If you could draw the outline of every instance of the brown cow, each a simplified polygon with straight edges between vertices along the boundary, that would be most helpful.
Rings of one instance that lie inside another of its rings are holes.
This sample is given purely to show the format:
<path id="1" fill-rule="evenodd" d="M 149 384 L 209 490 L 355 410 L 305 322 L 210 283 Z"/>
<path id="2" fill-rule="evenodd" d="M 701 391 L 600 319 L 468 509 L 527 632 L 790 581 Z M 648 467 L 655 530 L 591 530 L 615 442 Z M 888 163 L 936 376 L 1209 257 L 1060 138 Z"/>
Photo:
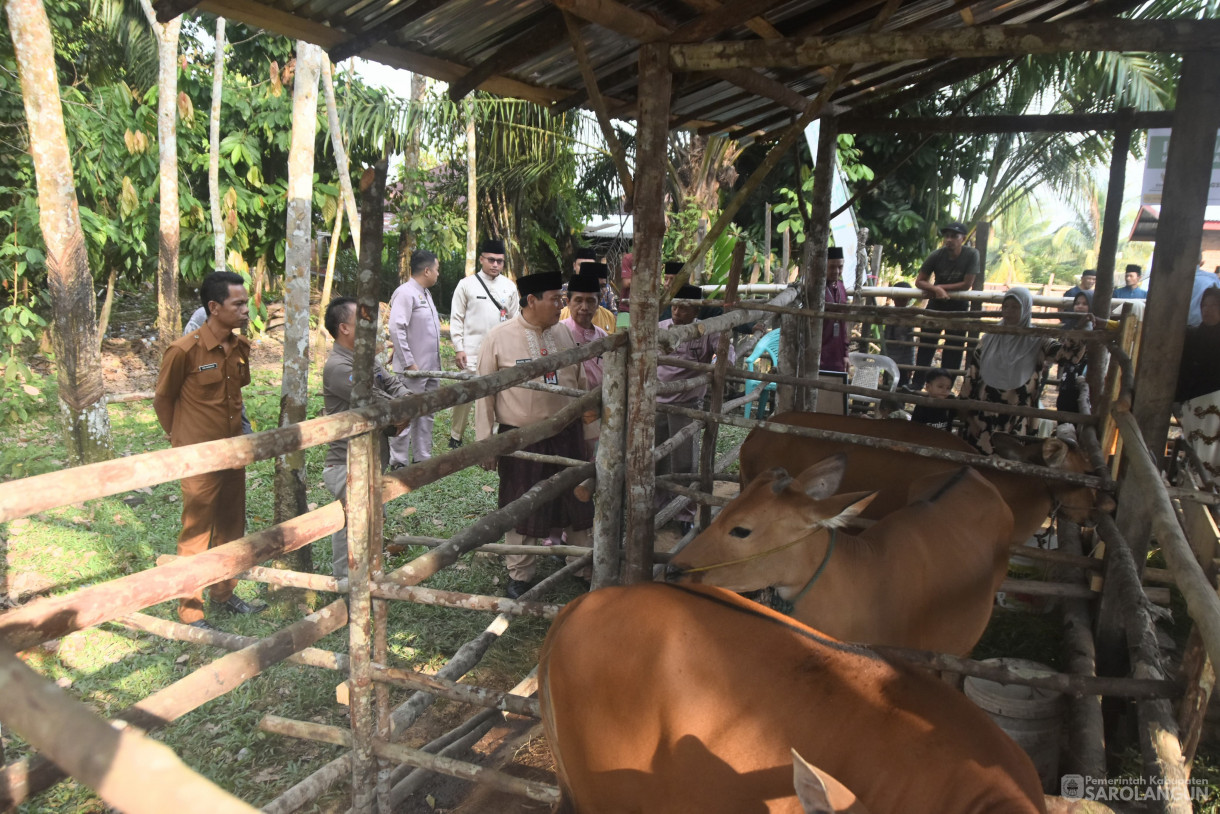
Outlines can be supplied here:
<path id="1" fill-rule="evenodd" d="M 1005 577 L 1012 522 L 1011 512 L 995 488 L 970 468 L 931 475 L 913 485 L 914 501 L 856 535 L 839 529 L 869 504 L 870 493 L 837 494 L 847 460 L 842 453 L 808 468 L 794 480 L 778 469 L 751 481 L 706 529 L 669 562 L 667 577 L 672 581 L 699 582 L 742 593 L 771 588 L 791 606 L 790 616 L 841 640 L 967 654 L 985 631 L 998 587 Z"/>
<path id="2" fill-rule="evenodd" d="M 843 452 L 848 454 L 848 467 L 842 488 L 846 491 L 868 490 L 880 493 L 862 517 L 875 520 L 906 504 L 908 485 L 926 475 L 955 469 L 961 464 L 909 454 L 851 444 L 769 432 L 761 428 L 751 431 L 740 451 L 741 484 L 745 484 L 776 466 L 795 473 L 831 455 Z M 995 485 L 1012 509 L 1014 523 L 1011 543 L 1021 545 L 1037 532 L 1053 509 L 1075 523 L 1089 523 L 1096 495 L 1091 489 L 997 470 L 980 468 L 979 473 Z M 903 420 L 875 419 L 789 411 L 773 417 L 773 422 L 797 426 L 900 441 L 954 451 L 978 452 L 966 442 L 945 431 Z M 1021 440 L 1012 436 L 998 436 L 997 451 L 1002 457 L 1083 474 L 1092 470 L 1085 456 L 1057 438 Z"/>
<path id="3" fill-rule="evenodd" d="M 539 667 L 539 693 L 544 723 L 565 798 L 558 811 L 588 814 L 643 812 L 655 814 L 791 814 L 802 810 L 794 794 L 791 748 L 858 797 L 857 808 L 834 808 L 878 814 L 1032 814 L 1045 811 L 1037 773 L 1026 754 L 962 694 L 925 673 L 839 641 L 718 588 L 650 584 L 602 589 L 570 602 L 556 619 L 544 645 Z"/>

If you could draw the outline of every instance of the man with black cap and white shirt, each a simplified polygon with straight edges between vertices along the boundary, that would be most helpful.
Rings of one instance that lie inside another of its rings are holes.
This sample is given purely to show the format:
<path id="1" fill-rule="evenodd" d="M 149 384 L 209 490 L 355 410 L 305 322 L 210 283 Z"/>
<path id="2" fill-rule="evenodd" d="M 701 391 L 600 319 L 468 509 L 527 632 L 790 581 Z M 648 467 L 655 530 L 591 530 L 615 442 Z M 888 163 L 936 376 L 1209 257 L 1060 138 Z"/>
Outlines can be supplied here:
<path id="1" fill-rule="evenodd" d="M 921 266 L 915 283 L 916 287 L 931 294 L 927 307 L 931 312 L 958 313 L 970 310 L 968 301 L 948 298 L 951 292 L 972 290 L 975 277 L 979 272 L 979 255 L 976 249 L 964 246 L 967 230 L 963 224 L 954 221 L 941 228 L 943 246 L 932 253 Z M 917 366 L 930 367 L 942 333 L 945 339 L 940 367 L 952 371 L 962 369 L 965 336 L 954 329 L 924 328 L 920 332 Z M 918 391 L 923 385 L 924 373 L 917 370 L 912 378 L 912 388 Z"/>
<path id="2" fill-rule="evenodd" d="M 459 369 L 472 373 L 476 372 L 480 345 L 487 333 L 498 324 L 512 320 L 519 312 L 519 299 L 515 285 L 502 274 L 505 268 L 505 247 L 502 240 L 488 239 L 481 244 L 479 258 L 480 270 L 458 282 L 452 298 L 450 314 L 450 337 L 456 353 L 456 363 Z M 461 445 L 471 406 L 467 403 L 455 406 L 452 413 L 449 448 L 454 449 Z"/>
<path id="3" fill-rule="evenodd" d="M 516 317 L 491 329 L 484 338 L 479 352 L 477 372 L 481 376 L 577 347 L 568 328 L 559 324 L 561 274 L 557 271 L 528 275 L 517 280 L 521 311 Z M 476 408 L 476 435 L 482 441 L 496 432 L 504 432 L 546 420 L 571 403 L 571 396 L 521 388 L 511 388 L 478 400 Z M 505 536 L 508 545 L 538 545 L 555 529 L 564 529 L 569 544 L 589 546 L 593 515 L 592 503 L 583 503 L 569 491 L 534 511 Z M 525 494 L 531 487 L 559 472 L 560 466 L 502 456 L 495 462 L 500 481 L 498 507 L 503 507 Z M 525 451 L 584 460 L 586 431 L 597 420 L 596 410 L 582 417 L 553 436 L 525 447 Z M 507 555 L 505 559 L 510 581 L 506 594 L 515 599 L 532 587 L 536 573 L 535 555 Z M 588 390 L 582 365 L 571 365 L 543 376 L 539 381 L 573 389 Z"/>

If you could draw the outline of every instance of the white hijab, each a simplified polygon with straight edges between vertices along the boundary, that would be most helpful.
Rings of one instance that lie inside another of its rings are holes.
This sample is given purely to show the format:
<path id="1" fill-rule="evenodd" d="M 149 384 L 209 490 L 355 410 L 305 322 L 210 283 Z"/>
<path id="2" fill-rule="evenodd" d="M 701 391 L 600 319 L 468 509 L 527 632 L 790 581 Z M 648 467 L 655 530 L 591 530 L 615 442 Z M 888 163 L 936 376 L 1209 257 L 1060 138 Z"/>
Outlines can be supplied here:
<path id="1" fill-rule="evenodd" d="M 982 338 L 978 355 L 980 376 L 985 384 L 1000 391 L 1012 390 L 1027 383 L 1035 371 L 1043 341 L 1041 337 L 1004 334 L 988 334 Z M 1022 308 L 1018 326 L 1031 327 L 1032 296 L 1028 290 L 1022 287 L 1013 287 L 1006 292 L 1004 300 L 1015 299 Z"/>

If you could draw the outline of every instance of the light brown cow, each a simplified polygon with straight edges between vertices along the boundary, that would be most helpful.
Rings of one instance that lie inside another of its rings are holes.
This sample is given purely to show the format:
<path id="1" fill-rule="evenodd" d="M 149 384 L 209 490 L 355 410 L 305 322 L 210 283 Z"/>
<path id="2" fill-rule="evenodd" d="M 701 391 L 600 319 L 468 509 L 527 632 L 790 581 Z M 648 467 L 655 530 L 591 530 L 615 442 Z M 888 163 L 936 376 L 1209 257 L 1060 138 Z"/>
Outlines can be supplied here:
<path id="1" fill-rule="evenodd" d="M 862 517 L 875 520 L 906 504 L 908 485 L 925 475 L 956 469 L 960 464 L 899 452 L 770 432 L 760 428 L 751 432 L 742 446 L 740 457 L 741 482 L 745 484 L 776 466 L 796 473 L 817 461 L 841 452 L 848 453 L 849 462 L 842 488 L 847 491 L 875 490 L 880 493 Z M 1089 523 L 1096 494 L 1091 489 L 980 467 L 979 473 L 993 483 L 1009 504 L 1014 518 L 1011 543 L 1022 544 L 1035 534 L 1055 507 L 1066 518 L 1077 523 Z M 978 452 L 966 442 L 948 432 L 904 420 L 874 419 L 813 413 L 789 412 L 776 415 L 771 421 L 790 425 L 881 438 L 963 452 Z M 1057 438 L 1024 440 L 1002 435 L 997 442 L 997 451 L 1002 457 L 1083 474 L 1092 470 L 1085 456 Z"/>
<path id="2" fill-rule="evenodd" d="M 837 494 L 848 456 L 839 454 L 808 468 L 794 480 L 778 469 L 754 479 L 666 568 L 670 581 L 699 582 L 742 593 L 771 588 L 792 606 L 790 616 L 841 640 L 967 654 L 985 631 L 999 585 L 1005 577 L 1012 523 L 1011 513 L 995 487 L 969 467 L 927 476 L 913 485 L 913 501 L 856 535 L 839 529 L 869 504 L 870 493 Z"/>
<path id="3" fill-rule="evenodd" d="M 791 748 L 858 797 L 855 810 L 882 814 L 1032 814 L 1044 811 L 1040 784 L 1031 760 L 991 720 L 960 693 L 927 674 L 838 641 L 718 588 L 650 584 L 599 590 L 571 602 L 556 619 L 544 645 L 539 667 L 539 691 L 544 723 L 565 798 L 558 811 L 585 814 L 644 812 L 651 814 L 787 814 L 803 811 L 794 794 Z"/>

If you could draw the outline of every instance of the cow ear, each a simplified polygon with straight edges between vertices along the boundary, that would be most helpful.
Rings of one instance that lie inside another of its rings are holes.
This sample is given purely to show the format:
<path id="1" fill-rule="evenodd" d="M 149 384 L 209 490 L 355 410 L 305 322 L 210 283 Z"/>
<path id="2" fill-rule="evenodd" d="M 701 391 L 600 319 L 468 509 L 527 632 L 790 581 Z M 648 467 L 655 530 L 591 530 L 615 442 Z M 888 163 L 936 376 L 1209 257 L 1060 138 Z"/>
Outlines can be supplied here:
<path id="1" fill-rule="evenodd" d="M 821 500 L 831 496 L 836 492 L 841 484 L 844 475 L 846 464 L 846 454 L 840 453 L 829 457 L 811 466 L 798 475 L 797 480 L 808 496 L 816 500 Z"/>
<path id="2" fill-rule="evenodd" d="M 993 452 L 1000 457 L 1009 460 L 1026 462 L 1029 457 L 1029 452 L 1025 443 L 1016 437 L 1008 434 L 998 433 L 992 436 L 991 441 Z"/>
<path id="3" fill-rule="evenodd" d="M 806 814 L 835 814 L 826 785 L 816 769 L 799 755 L 796 750 L 791 749 L 794 773 L 794 788 Z"/>
<path id="4" fill-rule="evenodd" d="M 823 516 L 818 525 L 825 528 L 837 528 L 846 526 L 861 513 L 876 497 L 879 492 L 857 492 L 840 494 L 819 502 L 818 509 Z"/>
<path id="5" fill-rule="evenodd" d="M 1064 464 L 1067 458 L 1069 451 L 1069 445 L 1062 440 L 1054 437 L 1049 437 L 1044 440 L 1041 446 L 1041 453 L 1043 461 L 1045 465 L 1053 468 L 1061 468 Z"/>

